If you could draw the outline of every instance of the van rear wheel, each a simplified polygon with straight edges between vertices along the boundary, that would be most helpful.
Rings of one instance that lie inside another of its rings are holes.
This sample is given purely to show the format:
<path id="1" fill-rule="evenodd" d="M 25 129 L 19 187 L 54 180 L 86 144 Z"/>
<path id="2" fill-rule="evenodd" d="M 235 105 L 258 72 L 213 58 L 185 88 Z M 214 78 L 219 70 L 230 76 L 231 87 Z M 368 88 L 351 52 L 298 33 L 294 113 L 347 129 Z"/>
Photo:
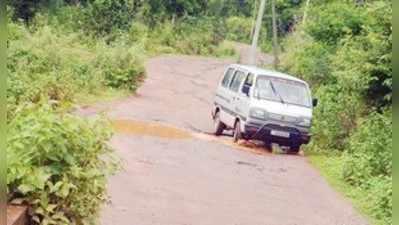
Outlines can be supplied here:
<path id="1" fill-rule="evenodd" d="M 220 111 L 216 112 L 214 119 L 214 133 L 216 136 L 220 136 L 223 132 L 226 127 L 224 123 L 222 121 L 221 123 L 220 116 L 220 112 L 218 112 Z"/>
<path id="2" fill-rule="evenodd" d="M 237 143 L 241 138 L 242 140 L 242 135 L 240 125 L 240 121 L 238 121 L 240 120 L 236 121 L 234 128 L 233 139 L 234 143 Z"/>

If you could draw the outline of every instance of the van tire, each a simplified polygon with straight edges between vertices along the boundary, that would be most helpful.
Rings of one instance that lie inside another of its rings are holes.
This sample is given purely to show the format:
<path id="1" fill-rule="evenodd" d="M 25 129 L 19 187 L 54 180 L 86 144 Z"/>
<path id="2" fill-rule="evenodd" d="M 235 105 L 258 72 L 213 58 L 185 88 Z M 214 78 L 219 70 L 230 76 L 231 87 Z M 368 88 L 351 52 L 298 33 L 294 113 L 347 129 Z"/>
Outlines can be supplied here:
<path id="1" fill-rule="evenodd" d="M 272 143 L 268 141 L 264 141 L 264 146 L 263 144 L 264 148 L 265 148 L 270 152 L 274 151 L 272 149 Z"/>
<path id="2" fill-rule="evenodd" d="M 290 154 L 294 154 L 292 155 L 298 154 L 300 150 L 300 146 L 290 146 L 290 147 L 287 153 Z"/>
<path id="3" fill-rule="evenodd" d="M 234 143 L 237 143 L 241 138 L 242 140 L 242 135 L 240 127 L 241 127 L 240 122 L 238 119 L 235 123 L 234 127 L 233 138 Z"/>
<path id="4" fill-rule="evenodd" d="M 218 110 L 215 114 L 214 119 L 214 133 L 217 137 L 218 136 L 222 135 L 223 132 L 226 127 L 226 126 L 222 121 L 221 123 L 220 117 L 220 113 Z"/>

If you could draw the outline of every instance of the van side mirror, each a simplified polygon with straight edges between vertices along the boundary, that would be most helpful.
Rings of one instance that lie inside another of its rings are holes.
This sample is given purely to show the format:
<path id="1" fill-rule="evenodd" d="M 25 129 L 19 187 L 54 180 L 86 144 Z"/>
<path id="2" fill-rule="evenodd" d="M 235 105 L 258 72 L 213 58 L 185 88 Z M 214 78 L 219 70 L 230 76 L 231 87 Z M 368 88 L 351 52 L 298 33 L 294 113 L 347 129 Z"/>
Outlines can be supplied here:
<path id="1" fill-rule="evenodd" d="M 250 95 L 250 88 L 252 88 L 248 85 L 244 85 L 242 89 L 242 92 L 245 94 L 247 94 L 245 95 L 249 97 Z"/>
<path id="2" fill-rule="evenodd" d="M 317 98 L 313 98 L 312 101 L 313 108 L 314 107 L 316 107 L 318 103 L 318 99 Z"/>

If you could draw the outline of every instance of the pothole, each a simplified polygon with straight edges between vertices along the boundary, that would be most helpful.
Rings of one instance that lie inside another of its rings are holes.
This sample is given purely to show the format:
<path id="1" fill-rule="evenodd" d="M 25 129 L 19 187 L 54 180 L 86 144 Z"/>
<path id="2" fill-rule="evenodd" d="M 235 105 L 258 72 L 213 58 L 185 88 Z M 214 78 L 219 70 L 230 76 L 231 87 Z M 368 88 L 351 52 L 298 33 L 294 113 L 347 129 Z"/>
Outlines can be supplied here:
<path id="1" fill-rule="evenodd" d="M 188 139 L 193 137 L 190 132 L 160 123 L 129 120 L 113 120 L 113 125 L 117 132 L 127 134 L 141 136 L 150 136 L 163 138 L 182 139 Z"/>
<path id="2" fill-rule="evenodd" d="M 188 139 L 193 138 L 206 141 L 220 143 L 224 145 L 229 146 L 235 149 L 244 151 L 260 155 L 270 154 L 271 153 L 260 144 L 249 141 L 242 140 L 237 143 L 233 143 L 231 139 L 221 137 L 217 137 L 213 135 L 204 132 L 196 131 L 190 131 L 178 128 L 161 123 L 157 122 L 140 121 L 132 120 L 126 120 L 114 120 L 113 125 L 115 129 L 118 133 L 140 136 L 149 136 L 162 138 L 177 139 Z"/>

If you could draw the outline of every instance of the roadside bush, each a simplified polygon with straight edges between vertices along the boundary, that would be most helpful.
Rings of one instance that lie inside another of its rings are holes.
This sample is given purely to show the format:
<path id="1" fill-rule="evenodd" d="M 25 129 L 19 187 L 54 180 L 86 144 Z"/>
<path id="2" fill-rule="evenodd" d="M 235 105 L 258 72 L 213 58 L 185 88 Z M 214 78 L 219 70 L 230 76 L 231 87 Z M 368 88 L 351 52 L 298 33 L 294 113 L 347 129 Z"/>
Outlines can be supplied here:
<path id="1" fill-rule="evenodd" d="M 116 88 L 121 88 L 128 89 L 133 91 L 137 88 L 140 83 L 144 78 L 145 73 L 145 69 L 143 65 L 142 57 L 140 54 L 144 51 L 134 47 L 127 48 L 127 46 L 119 46 L 112 48 L 105 47 L 105 49 L 99 51 L 99 53 L 95 61 L 97 69 L 99 69 L 103 75 L 105 85 L 109 87 Z"/>
<path id="2" fill-rule="evenodd" d="M 226 39 L 234 41 L 243 42 L 249 43 L 250 39 L 252 24 L 252 18 L 248 18 L 242 17 L 233 16 L 226 19 Z"/>
<path id="3" fill-rule="evenodd" d="M 125 0 L 92 0 L 83 10 L 83 22 L 86 30 L 93 31 L 97 35 L 101 36 L 104 35 L 108 35 L 118 30 L 127 30 L 132 22 L 133 16 L 133 6 L 131 1 Z"/>
<path id="4" fill-rule="evenodd" d="M 318 88 L 314 95 L 318 98 L 320 103 L 314 110 L 312 132 L 314 136 L 310 146 L 317 151 L 329 151 L 333 149 L 343 150 L 347 145 L 348 140 L 347 139 L 350 135 L 351 131 L 356 127 L 356 120 L 363 111 L 364 106 L 358 96 L 348 96 L 344 91 L 343 93 L 342 88 L 336 85 L 326 85 Z"/>
<path id="5" fill-rule="evenodd" d="M 363 189 L 368 190 L 370 194 L 368 197 L 371 201 L 375 202 L 373 210 L 375 217 L 386 222 L 386 224 L 392 224 L 392 135 L 392 114 L 391 110 L 386 110 L 383 114 L 373 113 L 361 121 L 359 127 L 349 139 L 349 146 L 345 152 L 344 157 L 344 167 L 343 176 L 346 181 L 352 185 L 359 186 Z"/>
<path id="6" fill-rule="evenodd" d="M 393 218 L 392 220 L 393 210 L 393 205 L 392 201 L 393 197 L 392 181 L 393 177 L 392 176 L 377 177 L 370 179 L 369 184 L 369 188 L 367 189 L 370 193 L 368 197 L 372 201 L 376 203 L 372 209 L 373 213 L 372 215 L 384 224 L 393 224 Z"/>
<path id="7" fill-rule="evenodd" d="M 349 142 L 350 143 L 345 155 L 346 157 L 346 169 L 344 172 L 345 179 L 350 183 L 354 185 L 361 185 L 368 181 L 371 177 L 388 176 L 392 174 L 392 123 L 391 112 L 386 112 L 383 114 L 373 113 L 362 121 L 359 127 L 354 134 L 350 137 Z"/>
<path id="8" fill-rule="evenodd" d="M 8 124 L 7 147 L 7 176 L 8 200 L 14 202 L 25 202 L 31 206 L 32 224 L 82 224 L 94 224 L 102 202 L 106 201 L 106 185 L 108 176 L 118 168 L 118 162 L 107 142 L 111 136 L 106 120 L 88 120 L 67 114 L 56 114 L 49 106 L 35 107 L 23 108 Z"/>
<path id="9" fill-rule="evenodd" d="M 217 29 L 223 29 L 217 26 L 221 25 L 209 18 L 188 18 L 182 21 L 178 21 L 174 24 L 167 22 L 161 23 L 155 26 L 153 30 L 146 36 L 144 44 L 145 48 L 150 54 L 169 53 L 176 53 L 187 54 L 202 55 L 225 56 L 231 56 L 235 54 L 234 46 L 229 46 L 225 43 L 223 43 L 224 37 L 221 37 L 221 35 Z"/>
<path id="10" fill-rule="evenodd" d="M 375 107 L 383 107 L 391 103 L 392 83 L 391 52 L 392 45 L 385 37 L 374 33 L 370 33 L 365 36 L 353 37 L 346 39 L 343 44 L 332 58 L 332 74 L 343 89 L 347 93 L 358 93 L 369 100 L 368 105 Z"/>
<path id="11" fill-rule="evenodd" d="M 282 68 L 290 73 L 298 76 L 310 82 L 316 97 L 320 98 L 320 104 L 315 110 L 313 132 L 315 136 L 312 146 L 316 149 L 337 149 L 342 150 L 346 147 L 347 139 L 356 127 L 358 118 L 369 112 L 368 107 L 380 107 L 389 104 L 390 99 L 392 75 L 390 59 L 391 45 L 389 29 L 386 20 L 390 13 L 389 4 L 378 2 L 363 7 L 348 3 L 334 2 L 326 8 L 324 5 L 315 5 L 317 13 L 308 19 L 306 26 L 298 25 L 296 32 L 289 36 L 285 41 L 284 53 L 282 57 Z M 364 18 L 364 12 L 371 14 L 376 14 L 375 18 Z M 331 41 L 322 35 L 330 33 Z M 335 12 L 335 10 L 346 8 L 343 12 Z M 328 27 L 332 24 L 339 24 L 333 28 Z M 333 17 L 343 13 L 342 17 Z M 351 18 L 344 21 L 345 17 Z M 386 14 L 379 12 L 384 10 Z"/>
<path id="12" fill-rule="evenodd" d="M 150 34 L 150 37 L 147 44 L 146 45 L 147 49 L 151 52 L 157 52 L 159 47 L 169 47 L 175 49 L 177 41 L 177 35 L 174 27 L 171 23 L 167 22 L 160 24 L 156 26 Z"/>
<path id="13" fill-rule="evenodd" d="M 292 34 L 286 38 L 283 45 L 286 50 L 282 55 L 281 60 L 283 62 L 282 69 L 296 75 L 309 82 L 313 86 L 317 87 L 321 85 L 333 82 L 333 77 L 331 76 L 330 61 L 331 48 L 321 42 L 317 42 L 310 36 L 299 31 Z"/>
<path id="14" fill-rule="evenodd" d="M 238 53 L 237 55 L 235 48 L 234 43 L 228 41 L 224 41 L 218 45 L 214 51 L 214 55 L 218 57 L 229 56 L 234 56 L 238 57 Z"/>
<path id="15" fill-rule="evenodd" d="M 327 8 L 325 4 L 318 5 L 311 7 L 308 13 L 309 17 L 308 21 L 305 25 L 305 31 L 313 37 L 316 41 L 320 41 L 329 45 L 334 45 L 338 43 L 340 39 L 348 35 L 357 35 L 361 32 L 363 23 L 367 20 L 367 14 L 363 13 L 366 11 L 361 7 L 359 7 L 354 4 L 343 2 L 333 2 L 329 4 Z"/>
<path id="16" fill-rule="evenodd" d="M 187 54 L 204 55 L 210 55 L 214 53 L 215 47 L 222 41 L 214 34 L 214 23 L 211 19 L 203 18 L 198 19 L 194 18 L 190 18 L 181 22 L 175 29 L 177 33 L 177 41 L 175 47 L 179 53 Z"/>
<path id="17" fill-rule="evenodd" d="M 75 68 L 75 66 L 84 64 L 84 62 L 77 60 L 74 53 L 72 53 L 68 47 L 77 47 L 74 43 L 73 37 L 67 37 L 61 38 L 53 34 L 52 28 L 44 27 L 32 34 L 27 31 L 19 25 L 14 24 L 11 32 L 14 39 L 9 42 L 7 68 L 9 73 L 7 80 L 9 84 L 7 88 L 7 99 L 10 107 L 8 114 L 12 113 L 14 108 L 21 103 L 28 102 L 36 103 L 45 98 L 54 101 L 66 103 L 73 101 L 73 94 L 77 87 L 75 80 L 81 77 L 75 77 L 71 68 Z M 81 50 L 78 47 L 74 50 Z"/>
<path id="18" fill-rule="evenodd" d="M 148 28 L 145 24 L 137 22 L 133 23 L 132 24 L 128 32 L 128 38 L 130 43 L 142 43 L 147 41 L 149 33 L 149 29 Z"/>
<path id="19" fill-rule="evenodd" d="M 138 85 L 144 74 L 143 58 L 144 50 L 138 45 L 126 47 L 124 43 L 116 42 L 109 46 L 100 40 L 93 40 L 89 41 L 81 37 L 82 33 L 75 33 L 65 34 L 58 30 L 46 25 L 41 26 L 37 25 L 33 31 L 28 31 L 22 24 L 10 23 L 10 39 L 8 53 L 7 67 L 9 74 L 7 80 L 9 84 L 7 90 L 8 114 L 10 118 L 18 105 L 28 103 L 38 103 L 43 99 L 55 102 L 59 105 L 68 105 L 74 102 L 75 98 L 78 94 L 90 94 L 108 87 L 134 90 Z M 37 24 L 45 23 L 46 19 L 41 22 Z"/>

